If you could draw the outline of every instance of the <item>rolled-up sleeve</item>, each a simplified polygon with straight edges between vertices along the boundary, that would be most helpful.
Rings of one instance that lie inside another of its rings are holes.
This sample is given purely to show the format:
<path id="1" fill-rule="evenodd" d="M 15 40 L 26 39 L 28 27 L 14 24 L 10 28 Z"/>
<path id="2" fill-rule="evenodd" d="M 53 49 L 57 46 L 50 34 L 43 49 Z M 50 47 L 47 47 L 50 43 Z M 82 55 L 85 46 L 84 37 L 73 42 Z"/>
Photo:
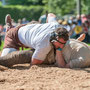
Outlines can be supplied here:
<path id="1" fill-rule="evenodd" d="M 46 57 L 49 52 L 50 52 L 51 48 L 52 47 L 46 47 L 42 48 L 37 48 L 34 53 L 32 57 L 33 58 L 40 60 L 45 60 Z"/>

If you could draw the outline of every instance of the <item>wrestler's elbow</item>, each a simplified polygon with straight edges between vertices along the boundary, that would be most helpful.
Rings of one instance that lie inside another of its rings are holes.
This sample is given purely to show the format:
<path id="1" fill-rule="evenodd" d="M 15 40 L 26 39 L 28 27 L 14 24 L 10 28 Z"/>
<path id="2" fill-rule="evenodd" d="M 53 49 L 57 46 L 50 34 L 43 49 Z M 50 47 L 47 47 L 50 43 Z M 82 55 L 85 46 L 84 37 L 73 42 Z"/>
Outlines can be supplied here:
<path id="1" fill-rule="evenodd" d="M 33 59 L 32 58 L 32 63 L 31 61 L 32 65 L 36 65 L 44 63 L 43 62 L 43 60 Z"/>

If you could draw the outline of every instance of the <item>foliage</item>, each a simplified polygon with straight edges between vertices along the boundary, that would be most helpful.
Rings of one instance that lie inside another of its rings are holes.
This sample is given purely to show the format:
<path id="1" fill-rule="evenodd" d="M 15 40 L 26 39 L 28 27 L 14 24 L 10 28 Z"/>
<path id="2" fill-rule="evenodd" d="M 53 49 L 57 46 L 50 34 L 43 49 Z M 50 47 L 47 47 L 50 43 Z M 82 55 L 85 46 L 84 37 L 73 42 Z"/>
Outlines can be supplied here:
<path id="1" fill-rule="evenodd" d="M 43 0 L 44 5 L 45 3 L 44 9 L 50 11 L 48 12 L 52 12 L 56 14 L 58 15 L 56 16 L 61 16 L 69 14 L 75 14 L 73 15 L 77 14 L 77 0 Z M 81 0 L 81 13 L 86 14 L 90 14 L 90 0 Z"/>
<path id="2" fill-rule="evenodd" d="M 4 19 L 7 13 L 8 15 L 8 13 L 11 14 L 12 18 L 16 19 L 14 20 L 17 21 L 19 19 L 21 19 L 25 17 L 25 18 L 30 21 L 33 20 L 31 19 L 38 20 L 39 16 L 40 17 L 43 10 L 43 7 L 41 6 L 24 6 L 24 7 L 20 5 L 16 5 L 14 6 L 10 6 L 0 7 L 0 23 L 3 24 L 4 24 Z"/>
<path id="3" fill-rule="evenodd" d="M 81 0 L 82 13 L 89 14 L 90 14 L 90 0 Z"/>
<path id="4" fill-rule="evenodd" d="M 8 4 L 7 6 L 3 7 L 2 7 L 0 2 L 0 24 L 1 22 L 4 23 L 4 18 L 7 13 L 10 13 L 15 20 L 19 19 L 17 18 L 21 18 L 25 17 L 30 20 L 32 19 L 39 20 L 37 19 L 41 16 L 39 15 L 45 14 L 46 11 L 54 13 L 58 16 L 63 16 L 67 14 L 75 14 L 73 15 L 77 14 L 77 0 L 5 0 Z M 81 0 L 81 11 L 82 9 L 81 13 L 86 14 L 90 14 L 90 0 Z"/>
<path id="5" fill-rule="evenodd" d="M 54 12 L 54 13 L 62 15 L 69 14 L 69 13 L 76 14 L 77 12 L 76 7 L 77 9 L 77 0 L 5 0 L 8 4 L 9 5 L 23 5 L 27 6 L 34 5 L 40 5 L 44 7 L 44 11 L 43 11 L 44 13 L 47 9 L 49 12 Z M 87 14 L 90 13 L 90 0 L 81 0 L 81 4 L 82 12 L 83 13 Z"/>
<path id="6" fill-rule="evenodd" d="M 2 6 L 2 3 L 0 1 L 0 6 Z"/>
<path id="7" fill-rule="evenodd" d="M 10 5 L 43 5 L 42 0 L 7 0 L 7 3 Z"/>
<path id="8" fill-rule="evenodd" d="M 75 12 L 76 7 L 75 0 L 71 1 L 73 0 L 49 0 L 48 4 L 49 8 L 49 12 L 54 12 L 52 13 L 63 15 L 68 14 L 74 12 Z"/>

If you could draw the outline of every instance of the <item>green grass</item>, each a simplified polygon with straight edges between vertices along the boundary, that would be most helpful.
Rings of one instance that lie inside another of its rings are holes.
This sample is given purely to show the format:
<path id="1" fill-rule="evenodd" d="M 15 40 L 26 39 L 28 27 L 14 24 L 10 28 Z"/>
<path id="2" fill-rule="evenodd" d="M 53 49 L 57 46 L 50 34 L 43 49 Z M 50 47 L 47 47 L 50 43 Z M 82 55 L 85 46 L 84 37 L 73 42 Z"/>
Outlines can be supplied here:
<path id="1" fill-rule="evenodd" d="M 90 42 L 88 45 L 90 46 Z"/>
<path id="2" fill-rule="evenodd" d="M 0 51 L 3 49 L 4 41 L 1 42 Z"/>
<path id="3" fill-rule="evenodd" d="M 2 43 L 0 47 L 0 51 L 2 51 L 3 50 L 4 42 L 3 40 Z M 30 50 L 30 48 L 23 48 L 23 50 Z M 22 50 L 22 48 L 19 49 Z"/>

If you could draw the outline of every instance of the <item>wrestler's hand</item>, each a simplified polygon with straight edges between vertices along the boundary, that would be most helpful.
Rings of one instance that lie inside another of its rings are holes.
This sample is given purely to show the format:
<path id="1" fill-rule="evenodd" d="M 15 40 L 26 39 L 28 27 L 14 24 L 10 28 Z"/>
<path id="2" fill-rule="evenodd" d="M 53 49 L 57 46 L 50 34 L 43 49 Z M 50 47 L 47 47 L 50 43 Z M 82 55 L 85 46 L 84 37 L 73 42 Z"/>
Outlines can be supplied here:
<path id="1" fill-rule="evenodd" d="M 63 48 L 64 46 L 65 45 L 58 42 L 53 42 L 53 43 L 56 49 L 57 48 Z"/>
<path id="2" fill-rule="evenodd" d="M 77 40 L 82 41 L 85 39 L 86 34 L 84 33 L 80 35 L 81 36 L 77 38 Z"/>

